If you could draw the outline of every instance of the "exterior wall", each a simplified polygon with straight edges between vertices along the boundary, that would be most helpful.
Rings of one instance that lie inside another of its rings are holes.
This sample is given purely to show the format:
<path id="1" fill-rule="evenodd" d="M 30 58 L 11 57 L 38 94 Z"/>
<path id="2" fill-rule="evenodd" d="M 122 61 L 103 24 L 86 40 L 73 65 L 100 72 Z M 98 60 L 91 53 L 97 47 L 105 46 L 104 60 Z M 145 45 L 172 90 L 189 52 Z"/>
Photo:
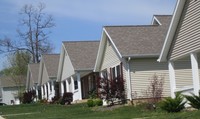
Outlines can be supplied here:
<path id="1" fill-rule="evenodd" d="M 43 69 L 42 74 L 42 78 L 41 81 L 42 79 L 42 84 L 43 84 L 49 81 L 49 79 L 47 71 L 45 66 L 42 62 L 43 68 L 41 69 Z"/>
<path id="2" fill-rule="evenodd" d="M 6 87 L 2 88 L 2 103 L 4 103 L 8 105 L 12 105 L 11 102 L 12 99 L 14 102 L 14 104 L 19 104 L 19 99 L 17 98 L 15 98 L 15 93 L 16 95 L 18 91 L 16 87 Z"/>
<path id="3" fill-rule="evenodd" d="M 29 88 L 33 86 L 33 83 L 31 81 L 31 73 L 28 67 L 28 70 L 26 82 L 26 89 L 29 90 Z"/>
<path id="4" fill-rule="evenodd" d="M 64 54 L 64 60 L 63 64 L 64 62 L 63 67 L 61 79 L 62 81 L 67 79 L 69 77 L 75 73 L 74 70 L 74 69 L 71 62 L 69 57 L 65 51 Z"/>
<path id="5" fill-rule="evenodd" d="M 171 49 L 169 56 L 170 60 L 172 60 L 188 54 L 195 51 L 200 50 L 200 30 L 200 16 L 200 1 L 198 0 L 186 0 L 186 1 L 183 12 L 180 19 L 179 24 L 177 28 L 177 31 L 172 44 Z"/>
<path id="6" fill-rule="evenodd" d="M 147 90 L 150 83 L 149 79 L 155 74 L 159 76 L 160 79 L 160 76 L 164 77 L 163 96 L 170 96 L 170 87 L 169 82 L 168 67 L 167 63 L 158 63 L 156 58 L 154 59 L 135 59 L 131 60 L 130 65 L 131 80 L 132 96 L 133 99 L 140 98 L 147 98 L 144 96 L 146 96 L 144 92 Z"/>
<path id="7" fill-rule="evenodd" d="M 192 74 L 191 65 L 191 61 L 189 60 L 185 60 L 187 61 L 178 61 L 174 62 L 175 74 L 176 84 L 176 88 L 178 89 L 182 88 L 186 86 L 191 86 L 193 85 Z"/>
<path id="8" fill-rule="evenodd" d="M 105 42 L 104 54 L 102 59 L 100 71 L 102 71 L 107 70 L 108 74 L 108 79 L 110 76 L 110 68 L 114 67 L 115 66 L 120 65 L 121 61 L 123 65 L 123 67 L 122 67 L 123 69 L 123 73 L 124 85 L 126 95 L 127 93 L 127 80 L 128 80 L 130 79 L 126 79 L 128 74 L 127 73 L 127 64 L 125 60 L 120 58 L 118 55 L 118 54 L 113 46 L 107 38 L 106 44 Z"/>
<path id="9" fill-rule="evenodd" d="M 94 90 L 95 88 L 96 90 L 96 85 L 97 81 L 96 83 L 97 79 L 98 73 L 91 73 L 81 78 L 81 82 L 82 94 L 82 98 L 85 99 L 89 98 L 89 92 Z"/>
<path id="10" fill-rule="evenodd" d="M 104 55 L 102 60 L 101 71 L 108 68 L 113 67 L 115 65 L 120 64 L 121 61 L 119 60 L 120 58 L 117 54 L 117 53 L 114 49 L 114 47 L 110 44 L 112 43 L 109 43 L 108 39 L 105 45 Z"/>

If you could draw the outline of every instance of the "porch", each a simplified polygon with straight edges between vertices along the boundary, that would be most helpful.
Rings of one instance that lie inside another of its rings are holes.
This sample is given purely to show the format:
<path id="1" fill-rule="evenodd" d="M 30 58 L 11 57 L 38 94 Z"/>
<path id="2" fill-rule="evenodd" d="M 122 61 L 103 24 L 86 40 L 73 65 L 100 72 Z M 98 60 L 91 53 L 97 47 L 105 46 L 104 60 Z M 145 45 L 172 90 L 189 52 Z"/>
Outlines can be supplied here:
<path id="1" fill-rule="evenodd" d="M 60 90 L 61 96 L 66 92 L 72 92 L 73 94 L 73 101 L 81 100 L 84 99 L 88 99 L 89 97 L 89 92 L 95 90 L 96 88 L 96 82 L 98 75 L 98 73 L 84 72 L 76 72 L 76 74 L 61 82 L 60 85 Z"/>
<path id="2" fill-rule="evenodd" d="M 200 85 L 199 79 L 200 69 L 199 71 L 200 64 L 199 66 L 200 60 L 200 54 L 198 53 L 191 53 L 191 54 L 180 58 L 169 61 L 168 64 L 170 80 L 171 95 L 174 99 L 176 91 L 177 92 L 182 92 L 182 93 L 187 95 L 191 93 L 194 93 L 195 95 L 199 95 Z"/>

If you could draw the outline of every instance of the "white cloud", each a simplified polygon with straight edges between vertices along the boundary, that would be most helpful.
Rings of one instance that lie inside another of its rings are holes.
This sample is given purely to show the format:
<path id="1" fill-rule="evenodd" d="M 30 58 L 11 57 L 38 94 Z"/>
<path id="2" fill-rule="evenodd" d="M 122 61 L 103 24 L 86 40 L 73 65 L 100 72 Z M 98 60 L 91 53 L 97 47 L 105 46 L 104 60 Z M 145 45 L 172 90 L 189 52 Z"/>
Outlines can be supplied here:
<path id="1" fill-rule="evenodd" d="M 83 0 L 50 0 L 34 0 L 30 1 L 24 0 L 3 0 L 9 2 L 13 7 L 14 11 L 18 10 L 25 4 L 31 4 L 29 3 L 35 4 L 39 2 L 43 2 L 47 5 L 46 11 L 52 14 L 56 17 L 64 18 L 69 17 L 78 19 L 87 20 L 94 22 L 111 22 L 117 20 L 124 21 L 126 22 L 130 20 L 133 20 L 133 18 L 144 18 L 153 14 L 167 14 L 172 13 L 174 6 L 175 8 L 174 4 L 176 0 Z"/>

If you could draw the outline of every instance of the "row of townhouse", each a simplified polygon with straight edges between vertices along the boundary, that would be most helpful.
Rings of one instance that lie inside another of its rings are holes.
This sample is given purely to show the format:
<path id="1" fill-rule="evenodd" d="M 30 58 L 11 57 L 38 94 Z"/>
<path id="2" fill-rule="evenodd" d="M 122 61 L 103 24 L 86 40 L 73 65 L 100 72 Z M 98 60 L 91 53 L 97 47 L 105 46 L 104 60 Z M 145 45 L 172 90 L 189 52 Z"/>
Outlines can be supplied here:
<path id="1" fill-rule="evenodd" d="M 40 99 L 46 99 L 51 100 L 56 95 L 63 95 L 64 92 L 72 92 L 74 101 L 88 98 L 88 92 L 98 88 L 96 87 L 97 77 L 106 76 L 111 80 L 119 76 L 125 81 L 124 85 L 127 99 L 132 100 L 146 98 L 142 91 L 146 89 L 150 83 L 148 79 L 155 74 L 164 76 L 163 97 L 171 96 L 174 97 L 174 92 L 181 91 L 185 93 L 194 92 L 197 96 L 200 87 L 199 78 L 199 69 L 198 60 L 200 48 L 200 28 L 200 0 L 177 0 L 177 4 L 173 16 L 169 15 L 154 15 L 150 25 L 122 26 L 104 26 L 102 32 L 102 36 L 100 41 L 69 41 L 63 42 L 60 55 L 43 55 L 40 64 L 29 64 L 27 79 L 27 90 L 32 89 L 37 90 L 37 94 Z"/>

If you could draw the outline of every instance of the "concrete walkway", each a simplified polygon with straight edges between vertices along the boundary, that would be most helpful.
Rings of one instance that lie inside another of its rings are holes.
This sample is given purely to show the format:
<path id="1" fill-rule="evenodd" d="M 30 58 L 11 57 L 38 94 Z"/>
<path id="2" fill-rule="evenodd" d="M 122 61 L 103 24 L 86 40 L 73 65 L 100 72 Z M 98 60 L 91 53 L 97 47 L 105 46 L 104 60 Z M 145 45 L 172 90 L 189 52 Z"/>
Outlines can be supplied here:
<path id="1" fill-rule="evenodd" d="M 6 119 L 1 116 L 0 117 L 0 118 L 1 119 Z"/>

